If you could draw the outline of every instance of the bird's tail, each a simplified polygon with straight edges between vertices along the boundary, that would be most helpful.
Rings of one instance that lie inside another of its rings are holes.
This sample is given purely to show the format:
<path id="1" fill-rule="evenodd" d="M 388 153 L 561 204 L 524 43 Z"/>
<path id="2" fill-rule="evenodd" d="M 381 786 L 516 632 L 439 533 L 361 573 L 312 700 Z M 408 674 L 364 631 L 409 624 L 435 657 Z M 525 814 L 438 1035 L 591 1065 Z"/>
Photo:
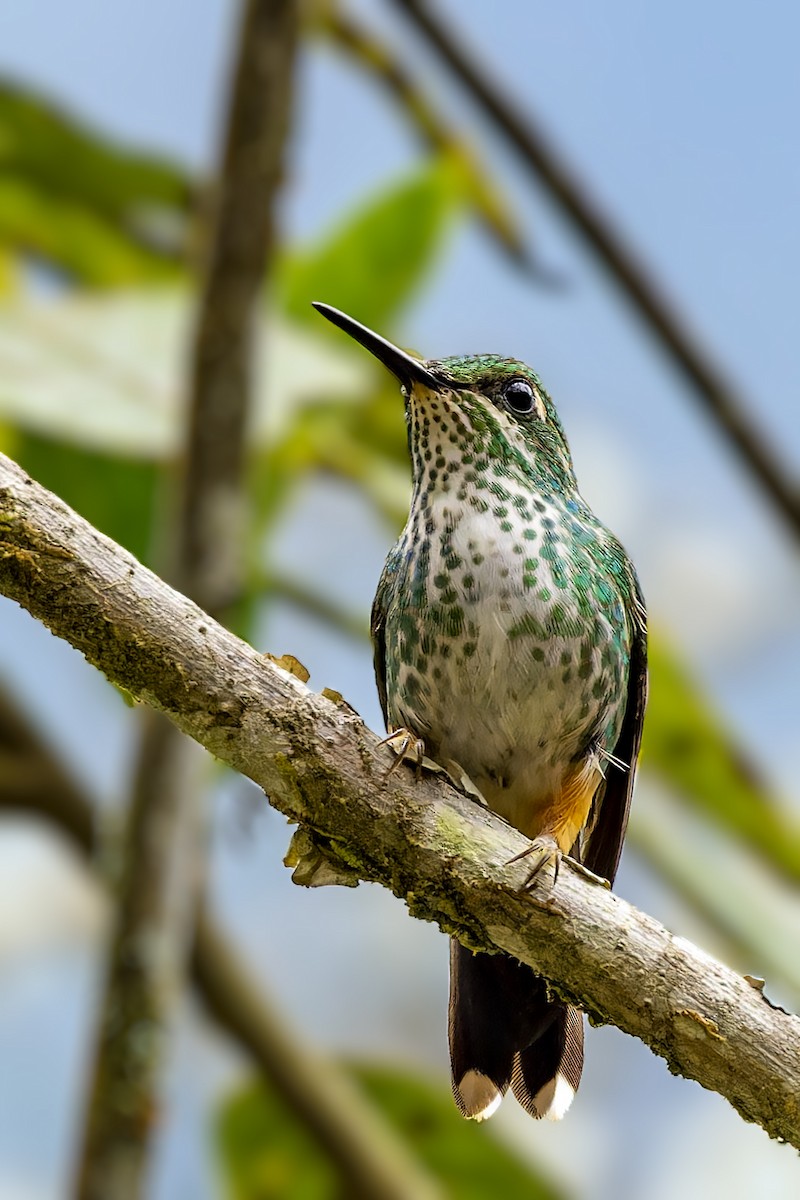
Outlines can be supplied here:
<path id="1" fill-rule="evenodd" d="M 558 1120 L 565 1114 L 577 1090 L 583 1066 L 583 1018 L 578 1010 L 561 1002 L 548 1000 L 545 981 L 525 965 L 504 954 L 475 954 L 453 939 L 451 946 L 449 1033 L 453 1094 L 463 1116 L 481 1121 L 492 1115 L 510 1086 L 518 1101 L 532 1117 Z"/>

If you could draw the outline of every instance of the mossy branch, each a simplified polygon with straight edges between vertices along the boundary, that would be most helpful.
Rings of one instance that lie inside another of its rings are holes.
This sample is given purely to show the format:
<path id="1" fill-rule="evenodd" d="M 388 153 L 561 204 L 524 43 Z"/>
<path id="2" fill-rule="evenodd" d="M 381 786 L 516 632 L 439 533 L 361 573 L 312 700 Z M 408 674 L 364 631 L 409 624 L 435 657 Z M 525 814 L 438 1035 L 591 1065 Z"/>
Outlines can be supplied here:
<path id="1" fill-rule="evenodd" d="M 522 835 L 436 777 L 415 782 L 409 771 L 385 775 L 392 756 L 349 707 L 312 693 L 299 681 L 219 625 L 0 455 L 0 588 L 141 701 L 163 710 L 178 726 L 222 760 L 263 787 L 273 805 L 293 821 L 308 827 L 326 854 L 404 898 L 410 910 L 477 947 L 506 950 L 549 979 L 561 995 L 581 1005 L 595 1022 L 608 1022 L 641 1039 L 666 1060 L 670 1069 L 724 1095 L 744 1118 L 800 1148 L 800 1019 L 771 1005 L 760 989 L 566 865 L 555 888 L 521 892 L 526 866 L 507 864 L 527 844 Z"/>

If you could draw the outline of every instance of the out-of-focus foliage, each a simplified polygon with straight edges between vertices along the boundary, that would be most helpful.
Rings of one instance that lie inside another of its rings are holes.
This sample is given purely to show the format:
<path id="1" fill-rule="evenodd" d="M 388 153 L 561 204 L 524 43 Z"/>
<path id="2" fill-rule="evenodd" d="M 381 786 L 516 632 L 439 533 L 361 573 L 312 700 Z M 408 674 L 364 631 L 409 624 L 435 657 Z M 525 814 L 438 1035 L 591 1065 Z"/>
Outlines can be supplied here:
<path id="1" fill-rule="evenodd" d="M 337 4 L 325 1 L 309 5 L 307 17 L 310 29 L 319 33 L 388 92 L 428 150 L 447 156 L 462 175 L 460 185 L 477 218 L 481 220 L 503 251 L 520 265 L 528 260 L 525 237 L 504 191 L 495 184 L 493 170 L 489 164 L 480 160 L 472 147 L 450 127 L 425 91 L 409 74 L 389 41 L 381 41 L 372 29 L 359 23 L 356 17 Z"/>
<path id="2" fill-rule="evenodd" d="M 137 213 L 148 208 L 187 212 L 195 189 L 184 172 L 168 161 L 119 149 L 115 143 L 83 128 L 37 96 L 5 82 L 0 84 L 0 160 L 5 174 L 24 178 L 55 198 L 66 199 L 103 214 L 116 224 L 123 226 L 135 225 Z"/>
<path id="3" fill-rule="evenodd" d="M 21 181 L 0 179 L 0 238 L 87 285 L 112 286 L 133 281 L 169 278 L 176 272 L 172 264 L 92 212 L 66 200 L 55 199 Z"/>
<path id="4" fill-rule="evenodd" d="M 747 847 L 758 852 L 766 862 L 795 882 L 800 881 L 800 830 L 785 808 L 771 793 L 765 781 L 743 755 L 737 744 L 671 646 L 661 637 L 651 638 L 650 655 L 652 682 L 643 746 L 643 764 L 659 773 L 679 794 L 690 799 L 694 807 L 710 820 L 736 836 Z"/>
<path id="5" fill-rule="evenodd" d="M 490 1130 L 465 1122 L 443 1091 L 409 1074 L 389 1068 L 354 1068 L 356 1079 L 381 1112 L 442 1187 L 449 1200 L 483 1200 L 490 1195 L 509 1200 L 557 1200 L 565 1193 L 520 1161 L 494 1139 Z M 280 1099 L 260 1085 L 251 1085 L 232 1096 L 222 1107 L 218 1122 L 218 1139 L 229 1200 L 335 1200 L 343 1194 L 336 1172 L 304 1129 L 285 1108 Z"/>
<path id="6" fill-rule="evenodd" d="M 193 301 L 187 288 L 182 285 L 104 293 L 71 292 L 42 301 L 19 298 L 0 307 L 0 418 L 72 445 L 88 446 L 107 453 L 160 461 L 170 460 L 179 449 L 184 400 L 183 374 Z M 273 312 L 265 315 L 258 336 L 252 439 L 256 448 L 281 439 L 303 415 L 304 408 L 313 401 L 357 401 L 366 394 L 376 373 L 366 356 L 355 354 L 343 338 L 340 344 L 315 337 L 305 329 Z"/>
<path id="7" fill-rule="evenodd" d="M 145 459 L 120 455 L 112 456 L 78 444 L 60 443 L 33 433 L 20 433 L 10 453 L 40 482 L 62 498 L 101 530 L 144 562 L 153 561 L 157 544 L 159 500 L 163 499 L 161 473 L 153 463 Z"/>
<path id="8" fill-rule="evenodd" d="M 6 83 L 0 85 L 0 243 L 43 262 L 85 284 L 109 286 L 173 276 L 176 262 L 184 253 L 194 189 L 183 172 L 164 161 L 120 150 L 114 144 L 86 130 L 42 100 Z"/>
<path id="9" fill-rule="evenodd" d="M 434 159 L 414 176 L 400 182 L 347 218 L 315 247 L 289 255 L 279 276 L 279 300 L 293 318 L 319 326 L 319 317 L 310 306 L 310 300 L 324 300 L 378 329 L 387 328 L 429 269 L 462 198 L 458 190 L 463 178 L 449 157 Z"/>

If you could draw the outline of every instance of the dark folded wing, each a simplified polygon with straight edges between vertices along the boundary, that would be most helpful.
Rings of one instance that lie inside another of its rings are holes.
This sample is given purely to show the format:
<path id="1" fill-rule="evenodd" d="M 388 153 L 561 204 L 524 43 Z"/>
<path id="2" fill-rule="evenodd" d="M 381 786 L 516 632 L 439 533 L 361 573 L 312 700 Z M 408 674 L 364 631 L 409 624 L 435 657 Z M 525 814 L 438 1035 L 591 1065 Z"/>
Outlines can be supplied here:
<path id="1" fill-rule="evenodd" d="M 385 724 L 388 724 L 387 711 L 386 653 L 385 631 L 387 608 L 386 568 L 380 579 L 371 610 L 370 631 L 373 644 L 373 660 L 379 699 Z"/>
<path id="2" fill-rule="evenodd" d="M 632 610 L 634 633 L 630 661 L 627 702 L 621 731 L 613 753 L 616 760 L 627 765 L 625 770 L 609 762 L 606 771 L 606 778 L 598 793 L 596 802 L 598 809 L 591 833 L 582 851 L 581 860 L 591 871 L 613 882 L 621 855 L 635 779 L 637 760 L 640 748 L 647 695 L 647 637 L 644 602 L 636 585 Z"/>

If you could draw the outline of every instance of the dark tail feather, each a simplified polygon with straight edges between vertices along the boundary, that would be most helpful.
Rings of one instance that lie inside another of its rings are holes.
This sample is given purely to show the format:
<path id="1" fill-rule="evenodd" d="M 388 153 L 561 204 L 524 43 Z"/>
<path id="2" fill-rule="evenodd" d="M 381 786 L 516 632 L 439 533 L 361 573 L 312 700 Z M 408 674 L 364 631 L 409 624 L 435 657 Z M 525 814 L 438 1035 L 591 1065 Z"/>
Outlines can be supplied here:
<path id="1" fill-rule="evenodd" d="M 583 1017 L 574 1007 L 558 1004 L 555 1018 L 545 1033 L 533 1045 L 518 1052 L 512 1075 L 512 1091 L 517 1100 L 530 1115 L 536 1118 L 562 1119 L 571 1103 L 580 1082 L 583 1064 Z"/>
<path id="2" fill-rule="evenodd" d="M 566 1111 L 565 1097 L 575 1095 L 582 1062 L 582 1019 L 577 1011 L 547 999 L 545 983 L 530 968 L 505 955 L 475 954 L 452 940 L 449 1030 L 453 1093 L 462 1115 L 481 1121 L 493 1113 L 510 1085 L 523 1106 L 534 1116 L 555 1115 L 555 1108 Z M 544 1103 L 550 1093 L 542 1091 L 553 1081 L 549 1105 Z M 564 1082 L 558 1085 L 557 1075 L 564 1075 Z"/>

